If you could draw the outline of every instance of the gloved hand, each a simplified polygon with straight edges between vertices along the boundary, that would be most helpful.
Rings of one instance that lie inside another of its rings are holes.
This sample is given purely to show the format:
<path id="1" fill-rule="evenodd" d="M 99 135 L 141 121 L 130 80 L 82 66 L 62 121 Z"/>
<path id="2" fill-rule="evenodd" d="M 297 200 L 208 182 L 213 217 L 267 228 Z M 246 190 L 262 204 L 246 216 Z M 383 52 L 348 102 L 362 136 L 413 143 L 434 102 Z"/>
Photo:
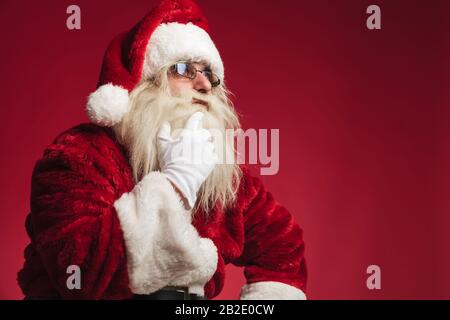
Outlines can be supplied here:
<path id="1" fill-rule="evenodd" d="M 214 168 L 218 161 L 218 157 L 214 149 L 214 145 L 211 140 L 212 134 L 207 130 L 202 128 L 203 113 L 197 111 L 188 120 L 184 128 L 176 139 L 171 138 L 171 128 L 168 122 L 163 123 L 158 134 L 157 142 L 158 150 L 158 158 L 161 172 L 177 187 L 186 199 L 190 209 L 194 207 L 196 200 L 198 191 L 203 183 L 207 178 Z"/>

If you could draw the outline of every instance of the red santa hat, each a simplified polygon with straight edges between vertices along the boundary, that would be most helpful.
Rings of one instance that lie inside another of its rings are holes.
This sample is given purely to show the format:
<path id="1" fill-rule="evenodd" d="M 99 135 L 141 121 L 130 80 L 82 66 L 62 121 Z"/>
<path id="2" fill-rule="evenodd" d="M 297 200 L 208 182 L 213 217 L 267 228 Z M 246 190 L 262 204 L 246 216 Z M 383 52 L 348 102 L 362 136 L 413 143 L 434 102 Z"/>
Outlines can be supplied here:
<path id="1" fill-rule="evenodd" d="M 223 82 L 224 76 L 224 67 L 219 53 L 208 33 L 208 25 L 206 19 L 198 5 L 194 0 L 163 0 L 134 27 L 128 32 L 119 35 L 111 42 L 104 56 L 100 78 L 96 90 L 89 97 L 86 110 L 89 118 L 92 122 L 102 126 L 111 126 L 120 122 L 129 109 L 129 94 L 142 79 L 149 79 L 153 76 L 163 67 L 180 60 L 205 61 L 209 63 L 212 70 Z"/>

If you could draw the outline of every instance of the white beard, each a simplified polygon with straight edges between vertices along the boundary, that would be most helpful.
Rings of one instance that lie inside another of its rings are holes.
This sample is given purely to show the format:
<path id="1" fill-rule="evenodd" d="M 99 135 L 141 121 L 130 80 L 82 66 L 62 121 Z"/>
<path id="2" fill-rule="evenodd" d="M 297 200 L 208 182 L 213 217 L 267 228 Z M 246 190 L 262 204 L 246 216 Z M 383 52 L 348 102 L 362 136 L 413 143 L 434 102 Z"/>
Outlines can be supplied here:
<path id="1" fill-rule="evenodd" d="M 239 121 L 232 107 L 228 105 L 218 97 L 214 95 L 205 95 L 192 91 L 186 91 L 176 96 L 171 95 L 148 82 L 145 82 L 137 87 L 130 95 L 130 111 L 119 124 L 114 127 L 119 142 L 127 148 L 130 162 L 136 182 L 140 181 L 146 174 L 160 169 L 158 161 L 156 137 L 162 123 L 167 120 L 171 125 L 173 138 L 177 135 L 184 126 L 189 117 L 194 113 L 199 111 L 204 113 L 203 122 L 203 127 L 210 130 L 214 137 L 214 141 L 219 157 L 232 153 L 234 156 L 233 141 L 226 134 L 226 129 L 239 129 Z M 224 164 L 228 162 L 220 160 L 213 171 L 202 185 L 198 194 L 197 207 L 201 207 L 206 214 L 218 201 L 224 207 L 231 205 L 235 198 L 235 194 L 239 183 L 241 172 L 238 164 Z M 210 105 L 207 111 L 203 105 L 192 103 L 193 97 L 205 101 Z"/>

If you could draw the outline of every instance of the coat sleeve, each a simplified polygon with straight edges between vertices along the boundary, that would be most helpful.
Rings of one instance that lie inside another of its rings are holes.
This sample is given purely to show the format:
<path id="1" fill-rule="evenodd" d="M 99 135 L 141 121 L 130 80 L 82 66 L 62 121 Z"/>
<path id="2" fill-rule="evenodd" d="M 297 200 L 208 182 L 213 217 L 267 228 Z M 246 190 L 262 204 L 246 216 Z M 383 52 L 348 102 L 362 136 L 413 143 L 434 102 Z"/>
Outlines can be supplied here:
<path id="1" fill-rule="evenodd" d="M 124 299 L 132 295 L 128 286 L 126 255 L 123 236 L 119 221 L 113 205 L 120 194 L 131 187 L 127 182 L 129 178 L 123 162 L 110 139 L 103 135 L 99 137 L 97 132 L 71 132 L 61 135 L 45 150 L 44 155 L 36 164 L 32 178 L 31 207 L 30 221 L 32 225 L 30 235 L 32 243 L 47 273 L 52 284 L 62 299 Z M 74 273 L 70 266 L 79 266 L 81 288 L 68 287 L 69 277 Z"/>
<path id="2" fill-rule="evenodd" d="M 252 176 L 245 168 L 239 194 L 238 203 L 242 209 L 244 229 L 244 247 L 242 255 L 233 264 L 244 267 L 244 274 L 248 283 L 241 290 L 240 299 L 257 300 L 265 300 L 269 299 L 278 300 L 301 300 L 306 299 L 305 293 L 307 273 L 304 252 L 303 232 L 290 213 L 274 199 L 271 193 L 266 191 L 260 179 Z"/>
<path id="3" fill-rule="evenodd" d="M 200 237 L 196 229 L 192 226 L 190 212 L 185 210 L 181 201 L 165 176 L 158 172 L 150 173 L 135 185 L 129 165 L 116 143 L 104 133 L 92 132 L 85 130 L 63 135 L 45 151 L 44 156 L 36 165 L 32 179 L 31 214 L 31 229 L 30 236 L 33 244 L 53 286 L 63 299 L 125 299 L 131 297 L 133 293 L 148 294 L 168 285 L 189 286 L 192 292 L 203 295 L 203 287 L 216 271 L 217 261 L 217 249 L 210 239 Z M 74 266 L 80 270 L 80 288 L 73 288 L 67 284 Z"/>

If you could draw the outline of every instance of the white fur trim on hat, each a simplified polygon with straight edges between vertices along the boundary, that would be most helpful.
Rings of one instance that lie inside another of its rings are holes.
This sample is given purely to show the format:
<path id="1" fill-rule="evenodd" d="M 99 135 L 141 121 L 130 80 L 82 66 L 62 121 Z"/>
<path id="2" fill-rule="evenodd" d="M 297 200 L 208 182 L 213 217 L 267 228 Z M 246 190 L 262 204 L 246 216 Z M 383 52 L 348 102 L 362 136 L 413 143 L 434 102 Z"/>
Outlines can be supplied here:
<path id="1" fill-rule="evenodd" d="M 121 121 L 122 117 L 128 112 L 129 106 L 129 95 L 127 90 L 119 86 L 116 86 L 110 83 L 99 87 L 98 89 L 89 96 L 86 109 L 89 119 L 94 123 L 103 126 L 112 126 Z"/>
<path id="2" fill-rule="evenodd" d="M 302 290 L 297 288 L 290 285 L 279 282 L 273 281 L 262 281 L 248 284 L 241 288 L 241 292 L 240 299 L 243 300 L 307 300 L 306 296 Z"/>
<path id="3" fill-rule="evenodd" d="M 209 63 L 213 72 L 223 81 L 224 77 L 224 67 L 219 52 L 208 34 L 205 30 L 191 23 L 183 24 L 175 23 L 166 23 L 159 25 L 153 33 L 148 43 L 143 72 L 143 78 L 148 79 L 154 75 L 163 67 L 171 63 L 182 60 L 193 60 L 195 61 L 204 60 Z"/>

